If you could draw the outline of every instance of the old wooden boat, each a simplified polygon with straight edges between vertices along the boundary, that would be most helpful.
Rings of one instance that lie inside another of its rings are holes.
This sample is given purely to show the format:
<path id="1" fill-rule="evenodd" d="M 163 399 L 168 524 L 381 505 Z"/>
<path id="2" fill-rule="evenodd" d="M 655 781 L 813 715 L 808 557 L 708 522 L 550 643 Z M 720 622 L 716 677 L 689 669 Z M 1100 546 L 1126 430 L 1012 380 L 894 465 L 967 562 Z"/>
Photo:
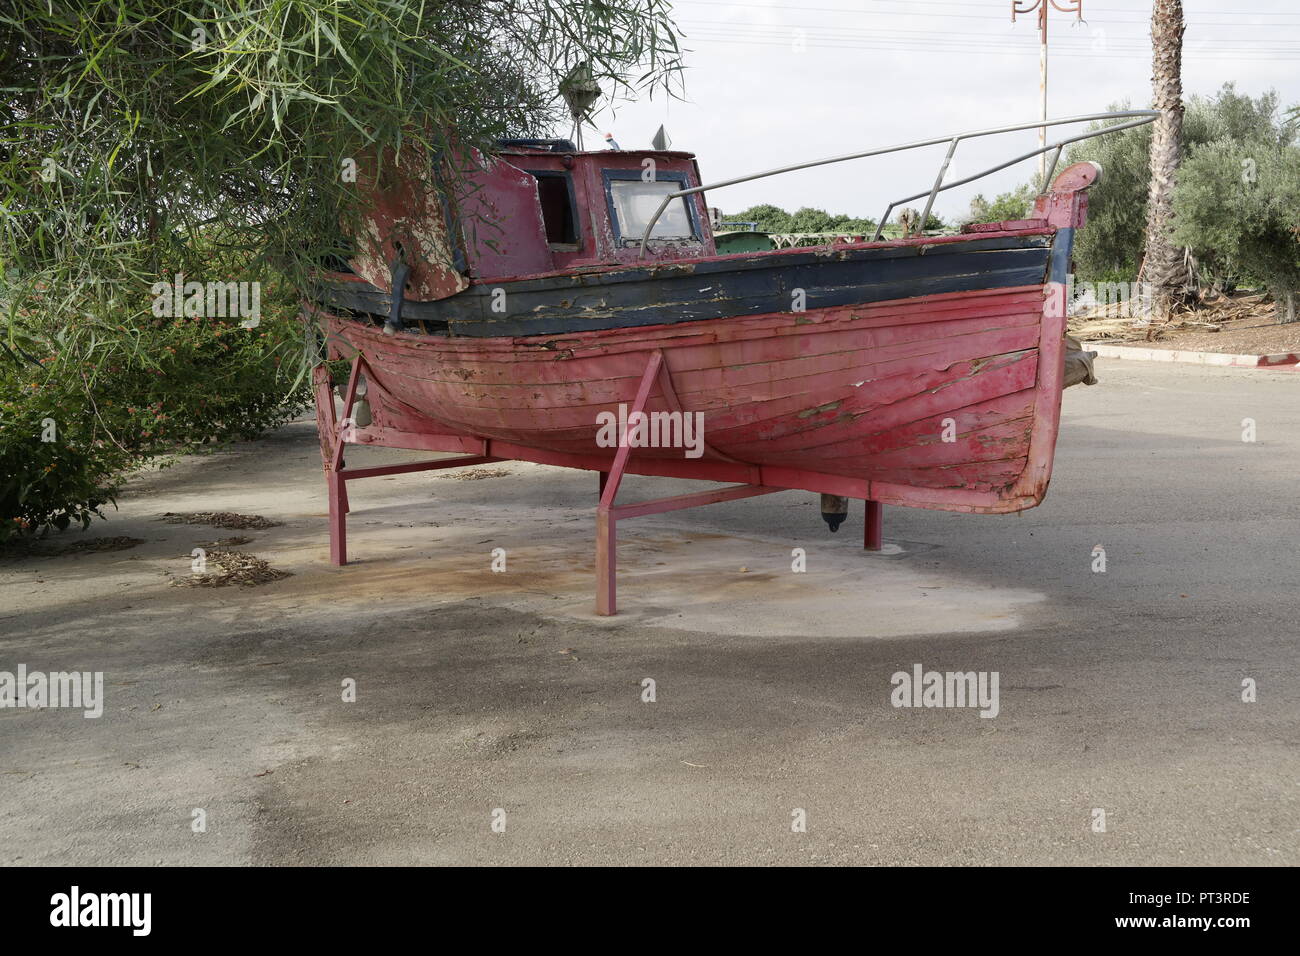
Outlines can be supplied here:
<path id="1" fill-rule="evenodd" d="M 819 492 L 833 531 L 849 498 L 867 501 L 865 544 L 879 549 L 881 504 L 987 513 L 1018 511 L 1038 504 L 1048 489 L 1067 365 L 1065 286 L 1074 236 L 1086 221 L 1087 190 L 1101 172 L 1093 163 L 1074 164 L 1054 177 L 1026 220 L 969 226 L 957 235 L 840 242 L 818 247 L 717 255 L 703 193 L 753 177 L 704 186 L 692 154 L 672 151 L 576 150 L 567 141 L 507 141 L 492 155 L 471 151 L 437 182 L 414 161 L 369 184 L 370 210 L 348 269 L 325 275 L 307 307 L 325 330 L 331 356 L 353 361 L 340 414 L 325 367 L 317 371 L 317 396 L 331 507 L 332 558 L 344 563 L 345 481 L 395 469 L 347 469 L 342 455 L 345 442 L 463 452 L 462 458 L 395 467 L 404 471 L 516 458 L 601 472 L 598 524 L 598 612 L 614 612 L 614 530 L 616 519 L 790 488 Z M 625 472 L 735 482 L 732 487 L 632 505 L 614 503 Z M 923 223 L 937 194 L 988 173 L 944 183 L 949 158 L 963 139 L 1040 125 L 1033 123 L 868 151 L 759 174 L 764 175 L 938 143 L 950 146 L 933 188 L 890 205 L 927 196 Z M 1052 168 L 1067 142 L 1151 121 L 1150 110 L 1053 120 L 1050 126 L 1111 117 L 1125 122 L 1053 143 Z M 1074 354 L 1075 381 L 1091 375 L 1085 355 Z"/>

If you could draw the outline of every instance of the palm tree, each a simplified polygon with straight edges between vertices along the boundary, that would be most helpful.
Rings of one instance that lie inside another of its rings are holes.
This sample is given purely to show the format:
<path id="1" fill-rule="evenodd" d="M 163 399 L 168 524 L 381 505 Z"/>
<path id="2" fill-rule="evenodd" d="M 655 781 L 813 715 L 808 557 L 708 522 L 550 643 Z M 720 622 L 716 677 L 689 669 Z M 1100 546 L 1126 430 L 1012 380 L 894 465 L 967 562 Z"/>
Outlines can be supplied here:
<path id="1" fill-rule="evenodd" d="M 1153 53 L 1153 108 L 1162 111 L 1154 126 L 1150 157 L 1150 176 L 1145 247 L 1142 278 L 1151 285 L 1155 318 L 1167 320 L 1174 302 L 1186 296 L 1190 276 L 1183 251 L 1169 239 L 1173 216 L 1172 199 L 1181 150 L 1181 137 L 1184 110 L 1181 93 L 1181 63 L 1182 39 L 1185 29 L 1181 0 L 1153 0 L 1151 29 Z"/>

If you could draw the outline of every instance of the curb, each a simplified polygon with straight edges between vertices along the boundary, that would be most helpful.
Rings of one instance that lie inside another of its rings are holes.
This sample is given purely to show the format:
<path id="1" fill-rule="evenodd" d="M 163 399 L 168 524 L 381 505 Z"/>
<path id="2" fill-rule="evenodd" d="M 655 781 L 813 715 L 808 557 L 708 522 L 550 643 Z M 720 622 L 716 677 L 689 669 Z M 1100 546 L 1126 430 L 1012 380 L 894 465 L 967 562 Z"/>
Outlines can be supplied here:
<path id="1" fill-rule="evenodd" d="M 1296 370 L 1300 365 L 1300 353 L 1282 353 L 1266 355 L 1247 355 L 1128 346 L 1119 346 L 1100 343 L 1087 343 L 1084 347 L 1104 358 L 1162 362 L 1177 362 L 1212 366 L 1258 368 L 1282 370 Z"/>

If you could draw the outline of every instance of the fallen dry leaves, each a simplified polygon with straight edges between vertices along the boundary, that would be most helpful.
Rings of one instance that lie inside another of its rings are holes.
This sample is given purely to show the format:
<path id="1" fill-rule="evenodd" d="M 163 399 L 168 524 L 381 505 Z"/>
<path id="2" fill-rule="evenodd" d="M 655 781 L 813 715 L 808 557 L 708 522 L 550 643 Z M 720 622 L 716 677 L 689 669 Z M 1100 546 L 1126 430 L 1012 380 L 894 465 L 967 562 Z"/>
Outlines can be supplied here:
<path id="1" fill-rule="evenodd" d="M 202 524 L 231 529 L 262 529 L 280 526 L 280 523 L 258 515 L 245 515 L 227 512 L 168 513 L 162 516 L 164 520 L 170 523 Z"/>
<path id="2" fill-rule="evenodd" d="M 254 555 L 234 550 L 214 550 L 206 552 L 206 571 L 182 577 L 172 578 L 172 586 L 191 587 L 256 586 L 291 576 L 291 572 L 271 567 L 268 562 Z"/>

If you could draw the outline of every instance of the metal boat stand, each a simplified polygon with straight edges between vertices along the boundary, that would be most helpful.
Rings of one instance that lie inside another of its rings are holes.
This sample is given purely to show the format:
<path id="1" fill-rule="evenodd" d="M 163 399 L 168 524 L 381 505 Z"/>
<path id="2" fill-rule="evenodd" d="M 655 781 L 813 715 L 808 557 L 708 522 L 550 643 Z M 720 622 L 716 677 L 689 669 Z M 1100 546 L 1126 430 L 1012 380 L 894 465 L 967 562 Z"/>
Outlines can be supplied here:
<path id="1" fill-rule="evenodd" d="M 616 561 L 617 523 L 619 519 L 661 513 L 787 490 L 783 488 L 751 484 L 741 484 L 711 491 L 677 496 L 618 506 L 614 505 L 627 464 L 631 449 L 628 443 L 625 425 L 610 471 L 601 473 L 601 494 L 596 523 L 596 562 L 597 584 L 596 613 L 604 617 L 616 614 Z M 627 427 L 643 415 L 653 384 L 659 382 L 661 394 L 674 410 L 680 410 L 661 351 L 656 349 L 651 354 L 639 385 L 636 396 L 627 416 Z"/>
<path id="2" fill-rule="evenodd" d="M 504 459 L 483 455 L 468 455 L 451 458 L 363 468 L 346 469 L 343 457 L 344 445 L 348 443 L 354 429 L 351 418 L 355 403 L 358 377 L 364 364 L 364 356 L 358 355 L 354 360 L 343 400 L 344 414 L 341 420 L 337 419 L 328 367 L 322 364 L 315 367 L 313 375 L 322 456 L 328 492 L 330 532 L 330 557 L 332 565 L 341 566 L 347 563 L 346 536 L 346 516 L 350 510 L 346 487 L 346 481 L 361 478 L 436 470 L 496 462 Z"/>
<path id="3" fill-rule="evenodd" d="M 328 488 L 331 565 L 340 566 L 347 564 L 346 516 L 351 511 L 345 483 L 354 479 L 455 468 L 513 460 L 553 463 L 544 455 L 530 457 L 526 450 L 510 444 L 509 454 L 495 455 L 493 439 L 471 439 L 461 435 L 427 436 L 426 444 L 436 448 L 441 437 L 451 447 L 480 446 L 481 453 L 441 459 L 359 468 L 347 468 L 343 457 L 345 444 L 360 443 L 392 447 L 406 447 L 356 427 L 353 417 L 360 374 L 367 370 L 364 356 L 356 354 L 343 395 L 343 416 L 337 415 L 329 369 L 323 364 L 314 367 L 313 380 L 323 467 Z M 569 465 L 599 472 L 599 502 L 596 514 L 596 614 L 607 617 L 617 613 L 617 526 L 620 519 L 663 513 L 795 489 L 758 483 L 741 483 L 718 489 L 620 505 L 614 504 L 632 455 L 626 429 L 643 414 L 656 384 L 660 394 L 672 410 L 681 411 L 661 350 L 650 353 L 613 460 L 584 458 Z M 865 503 L 864 549 L 878 551 L 882 549 L 882 503 L 868 499 Z M 717 459 L 742 465 L 705 444 L 704 449 Z"/>

